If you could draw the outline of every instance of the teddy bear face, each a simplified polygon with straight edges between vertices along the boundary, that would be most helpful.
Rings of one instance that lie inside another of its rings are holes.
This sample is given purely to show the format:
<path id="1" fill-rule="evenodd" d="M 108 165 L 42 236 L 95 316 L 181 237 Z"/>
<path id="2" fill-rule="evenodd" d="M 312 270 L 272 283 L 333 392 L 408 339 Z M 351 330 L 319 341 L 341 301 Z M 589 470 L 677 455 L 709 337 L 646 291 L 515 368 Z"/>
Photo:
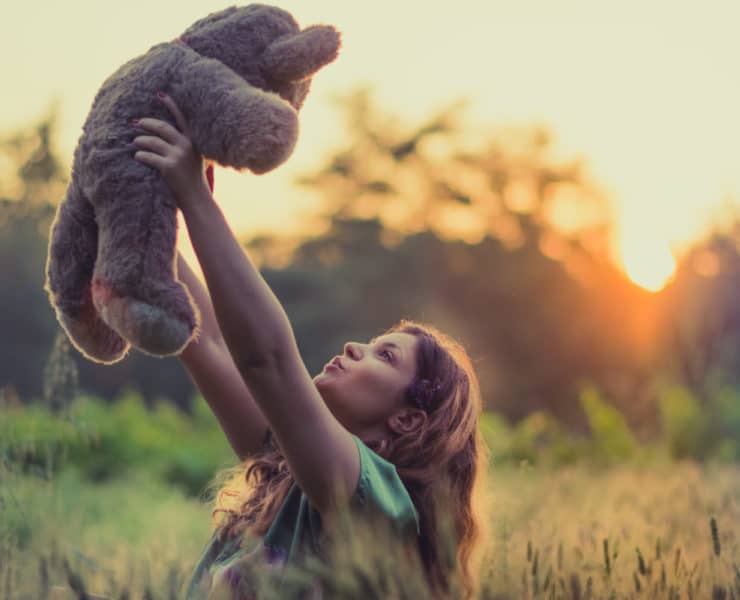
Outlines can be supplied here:
<path id="1" fill-rule="evenodd" d="M 300 27 L 289 13 L 277 7 L 255 4 L 242 7 L 230 7 L 199 20 L 184 32 L 180 39 L 201 55 L 221 61 L 255 87 L 278 94 L 296 109 L 301 107 L 310 88 L 310 78 L 302 77 L 298 80 L 290 80 L 273 71 L 263 58 L 274 42 L 285 40 L 300 33 Z"/>

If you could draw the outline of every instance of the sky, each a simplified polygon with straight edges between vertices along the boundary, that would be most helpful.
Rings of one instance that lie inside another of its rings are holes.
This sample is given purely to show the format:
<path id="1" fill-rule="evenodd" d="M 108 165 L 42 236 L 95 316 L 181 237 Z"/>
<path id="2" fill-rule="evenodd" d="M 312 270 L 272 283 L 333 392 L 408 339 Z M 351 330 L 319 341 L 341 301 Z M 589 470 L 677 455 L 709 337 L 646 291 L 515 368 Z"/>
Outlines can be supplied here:
<path id="1" fill-rule="evenodd" d="M 301 114 L 301 135 L 292 158 L 273 172 L 259 176 L 220 169 L 216 176 L 216 196 L 234 230 L 242 235 L 299 230 L 319 198 L 291 184 L 295 177 L 318 166 L 347 140 L 341 114 L 332 99 L 362 86 L 371 86 L 380 107 L 415 124 L 458 99 L 469 98 L 465 121 L 481 129 L 513 124 L 544 124 L 553 129 L 557 154 L 584 157 L 594 180 L 606 191 L 612 203 L 617 234 L 615 252 L 636 266 L 678 252 L 726 214 L 726 208 L 740 201 L 740 79 L 738 75 L 740 3 L 728 1 L 599 0 L 460 0 L 456 2 L 312 0 L 271 2 L 293 13 L 301 26 L 328 22 L 341 30 L 343 43 L 339 58 L 317 74 Z M 59 153 L 69 162 L 95 93 L 105 78 L 119 66 L 159 42 L 175 38 L 194 21 L 234 2 L 177 0 L 111 2 L 100 0 L 39 1 L 6 3 L 0 13 L 1 98 L 0 135 L 38 121 L 55 101 L 59 110 Z"/>

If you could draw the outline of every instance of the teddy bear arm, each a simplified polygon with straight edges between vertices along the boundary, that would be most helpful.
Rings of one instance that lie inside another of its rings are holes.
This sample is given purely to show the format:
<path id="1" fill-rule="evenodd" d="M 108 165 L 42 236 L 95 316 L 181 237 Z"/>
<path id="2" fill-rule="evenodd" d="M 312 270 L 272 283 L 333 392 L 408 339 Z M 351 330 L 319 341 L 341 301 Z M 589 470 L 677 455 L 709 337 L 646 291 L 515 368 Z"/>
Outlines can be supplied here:
<path id="1" fill-rule="evenodd" d="M 130 345 L 101 319 L 93 305 L 91 279 L 97 255 L 98 230 L 93 207 L 83 194 L 80 186 L 74 175 L 64 198 L 60 204 L 50 231 L 44 290 L 48 293 L 50 302 L 55 309 L 58 321 L 75 347 L 90 360 L 111 365 L 124 357 Z"/>
<path id="2" fill-rule="evenodd" d="M 172 91 L 176 103 L 182 107 L 189 120 L 194 146 L 207 158 L 238 170 L 248 169 L 255 173 L 264 173 L 282 164 L 291 154 L 297 140 L 298 122 L 296 110 L 277 95 L 254 87 L 222 63 L 212 59 L 200 59 L 186 68 L 181 89 Z"/>

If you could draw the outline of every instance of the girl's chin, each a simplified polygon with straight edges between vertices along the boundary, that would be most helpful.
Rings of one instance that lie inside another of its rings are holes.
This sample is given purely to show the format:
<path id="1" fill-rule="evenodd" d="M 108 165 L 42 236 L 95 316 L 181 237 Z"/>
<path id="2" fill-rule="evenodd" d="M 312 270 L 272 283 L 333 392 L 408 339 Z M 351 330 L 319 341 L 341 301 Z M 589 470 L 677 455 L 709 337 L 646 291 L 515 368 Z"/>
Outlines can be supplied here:
<path id="1" fill-rule="evenodd" d="M 326 381 L 335 379 L 338 373 L 338 369 L 333 368 L 329 368 L 321 371 L 313 378 L 314 382 L 321 381 Z"/>
<path id="2" fill-rule="evenodd" d="M 322 371 L 322 372 L 318 373 L 313 379 L 314 383 L 318 385 L 327 381 L 328 377 L 327 379 L 326 373 Z"/>
<path id="3" fill-rule="evenodd" d="M 319 391 L 333 387 L 333 382 L 331 376 L 328 376 L 324 373 L 320 373 L 313 378 L 314 384 Z"/>

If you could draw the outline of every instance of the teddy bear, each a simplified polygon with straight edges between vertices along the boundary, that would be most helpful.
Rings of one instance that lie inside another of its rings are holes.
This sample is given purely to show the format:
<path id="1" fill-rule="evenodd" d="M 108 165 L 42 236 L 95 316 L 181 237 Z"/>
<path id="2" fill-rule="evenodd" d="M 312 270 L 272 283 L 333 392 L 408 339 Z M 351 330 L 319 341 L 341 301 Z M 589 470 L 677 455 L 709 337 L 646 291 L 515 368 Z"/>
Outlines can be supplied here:
<path id="1" fill-rule="evenodd" d="M 313 74 L 337 57 L 341 37 L 332 25 L 315 25 L 301 30 L 291 14 L 276 7 L 254 4 L 217 11 L 194 23 L 178 39 L 152 46 L 148 51 L 123 65 L 104 82 L 94 99 L 75 150 L 70 181 L 51 226 L 44 286 L 59 321 L 75 347 L 88 359 L 109 365 L 122 359 L 131 346 L 154 356 L 178 355 L 198 333 L 200 315 L 186 287 L 176 277 L 177 204 L 159 171 L 132 158 L 132 140 L 137 134 L 129 122 L 143 115 L 177 124 L 167 108 L 155 96 L 158 90 L 170 95 L 186 117 L 193 146 L 208 162 L 260 175 L 277 167 L 290 157 L 298 137 L 298 112 L 309 90 Z"/>

